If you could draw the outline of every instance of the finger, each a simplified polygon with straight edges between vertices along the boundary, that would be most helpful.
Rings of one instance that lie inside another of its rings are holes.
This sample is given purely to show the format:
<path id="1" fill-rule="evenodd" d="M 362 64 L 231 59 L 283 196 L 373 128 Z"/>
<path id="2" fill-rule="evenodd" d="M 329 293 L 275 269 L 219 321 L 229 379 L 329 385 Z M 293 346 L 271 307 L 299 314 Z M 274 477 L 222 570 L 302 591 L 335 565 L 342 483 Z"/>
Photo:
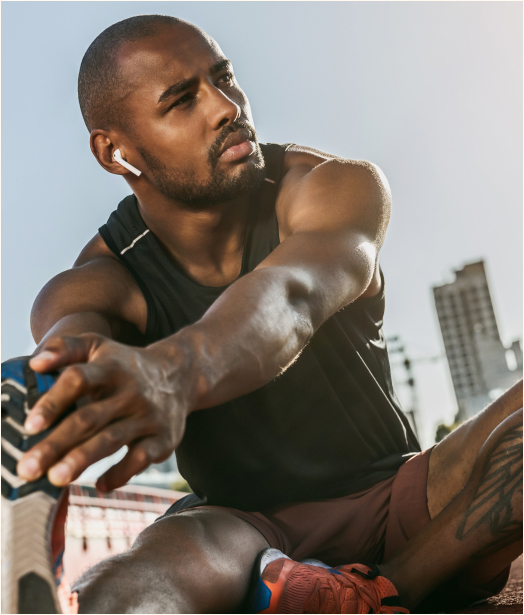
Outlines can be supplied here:
<path id="1" fill-rule="evenodd" d="M 100 344 L 102 337 L 96 334 L 86 334 L 78 336 L 74 336 L 50 337 L 44 344 L 40 350 L 29 362 L 31 368 L 38 372 L 48 372 L 73 363 L 82 363 L 88 361 L 90 355 Z"/>
<path id="2" fill-rule="evenodd" d="M 82 444 L 71 451 L 55 465 L 50 468 L 47 475 L 51 483 L 57 486 L 65 486 L 82 474 L 92 464 L 114 453 L 127 444 L 137 439 L 143 432 L 144 426 L 132 419 L 124 419 L 111 424 Z"/>
<path id="3" fill-rule="evenodd" d="M 62 373 L 49 391 L 42 396 L 28 414 L 24 426 L 29 434 L 35 434 L 53 425 L 56 421 L 75 401 L 89 393 L 94 393 L 103 384 L 107 377 L 102 367 L 95 364 L 80 364 L 67 367 Z"/>
<path id="4" fill-rule="evenodd" d="M 127 453 L 123 459 L 113 466 L 98 479 L 96 486 L 100 491 L 108 492 L 125 484 L 134 476 L 138 474 L 154 463 L 159 463 L 165 460 L 172 454 L 173 450 L 167 440 L 158 436 L 152 436 L 140 440 L 130 445 Z"/>
<path id="5" fill-rule="evenodd" d="M 47 437 L 37 444 L 20 459 L 17 468 L 18 475 L 28 480 L 35 480 L 46 473 L 49 468 L 73 448 L 85 441 L 109 423 L 123 415 L 125 411 L 125 401 L 121 398 L 113 397 L 102 401 L 79 408 L 61 422 Z"/>

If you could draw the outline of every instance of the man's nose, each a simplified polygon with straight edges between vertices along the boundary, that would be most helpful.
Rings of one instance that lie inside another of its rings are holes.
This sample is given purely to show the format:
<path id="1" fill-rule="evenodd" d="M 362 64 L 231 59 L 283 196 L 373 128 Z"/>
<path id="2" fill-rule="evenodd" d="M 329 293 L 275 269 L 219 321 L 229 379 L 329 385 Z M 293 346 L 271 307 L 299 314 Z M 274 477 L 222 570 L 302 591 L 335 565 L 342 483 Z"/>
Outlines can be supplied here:
<path id="1" fill-rule="evenodd" d="M 226 125 L 234 123 L 241 116 L 241 109 L 239 105 L 235 103 L 232 99 L 228 97 L 226 93 L 219 88 L 213 87 L 210 93 L 211 99 L 210 103 L 211 107 L 209 115 L 211 126 L 214 130 L 219 129 Z"/>

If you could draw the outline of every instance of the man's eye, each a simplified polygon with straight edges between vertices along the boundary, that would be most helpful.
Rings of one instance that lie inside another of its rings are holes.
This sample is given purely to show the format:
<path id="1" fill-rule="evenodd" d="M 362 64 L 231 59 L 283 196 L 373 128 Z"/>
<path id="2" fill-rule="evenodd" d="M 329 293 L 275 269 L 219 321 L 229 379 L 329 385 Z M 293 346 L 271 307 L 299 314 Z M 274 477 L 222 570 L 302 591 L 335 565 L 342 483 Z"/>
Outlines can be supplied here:
<path id="1" fill-rule="evenodd" d="M 192 96 L 191 94 L 187 93 L 171 105 L 170 109 L 178 106 L 190 100 Z"/>
<path id="2" fill-rule="evenodd" d="M 225 74 L 219 78 L 218 82 L 221 83 L 232 84 L 234 80 L 234 76 L 233 73 L 227 73 Z"/>

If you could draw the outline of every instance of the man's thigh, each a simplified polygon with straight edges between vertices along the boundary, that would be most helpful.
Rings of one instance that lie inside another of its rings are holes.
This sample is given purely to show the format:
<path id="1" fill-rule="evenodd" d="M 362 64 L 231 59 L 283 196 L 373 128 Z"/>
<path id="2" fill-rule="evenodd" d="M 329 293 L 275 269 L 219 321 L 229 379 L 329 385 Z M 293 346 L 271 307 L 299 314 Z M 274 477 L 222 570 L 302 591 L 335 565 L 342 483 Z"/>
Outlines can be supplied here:
<path id="1" fill-rule="evenodd" d="M 76 582 L 73 589 L 79 591 L 80 612 L 99 613 L 128 613 L 132 612 L 153 613 L 207 613 L 234 612 L 246 598 L 251 578 L 251 573 L 257 554 L 268 545 L 262 535 L 246 522 L 224 511 L 194 509 L 163 518 L 145 529 L 128 552 L 97 564 Z"/>
<path id="2" fill-rule="evenodd" d="M 431 518 L 435 517 L 465 486 L 470 476 L 475 462 L 482 446 L 489 436 L 500 423 L 523 406 L 522 393 L 522 380 L 506 392 L 483 411 L 456 429 L 437 445 L 432 451 L 429 463 L 427 490 L 428 509 Z"/>

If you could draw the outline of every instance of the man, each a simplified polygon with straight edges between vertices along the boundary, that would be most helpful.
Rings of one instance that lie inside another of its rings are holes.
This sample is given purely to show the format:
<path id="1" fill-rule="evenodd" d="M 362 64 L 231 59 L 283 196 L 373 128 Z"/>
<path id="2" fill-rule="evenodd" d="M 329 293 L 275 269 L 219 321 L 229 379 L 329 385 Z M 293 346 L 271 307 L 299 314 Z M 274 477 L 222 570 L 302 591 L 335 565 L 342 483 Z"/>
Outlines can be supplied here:
<path id="1" fill-rule="evenodd" d="M 38 296 L 32 312 L 32 329 L 38 348 L 30 363 L 14 359 L 3 367 L 3 495 L 11 536 L 12 569 L 8 575 L 9 608 L 24 612 L 50 612 L 57 608 L 46 551 L 39 552 L 39 568 L 16 566 L 27 559 L 17 538 L 29 522 L 42 533 L 55 512 L 65 487 L 89 465 L 127 445 L 127 455 L 98 480 L 98 489 L 111 490 L 176 449 L 179 468 L 195 491 L 140 535 L 132 549 L 89 570 L 74 586 L 80 612 L 210 613 L 215 612 L 407 612 L 432 592 L 435 599 L 460 590 L 470 601 L 499 591 L 506 581 L 508 564 L 520 553 L 522 453 L 522 393 L 519 385 L 432 450 L 421 450 L 394 396 L 383 335 L 384 283 L 378 260 L 390 213 L 390 191 L 382 172 L 369 162 L 341 160 L 304 147 L 258 144 L 247 99 L 235 79 L 231 64 L 214 41 L 193 25 L 168 17 L 141 15 L 110 26 L 89 47 L 79 73 L 79 96 L 93 154 L 107 171 L 124 176 L 132 191 L 80 254 L 73 268 L 50 281 Z M 56 548 L 51 563 L 59 570 Z"/>

